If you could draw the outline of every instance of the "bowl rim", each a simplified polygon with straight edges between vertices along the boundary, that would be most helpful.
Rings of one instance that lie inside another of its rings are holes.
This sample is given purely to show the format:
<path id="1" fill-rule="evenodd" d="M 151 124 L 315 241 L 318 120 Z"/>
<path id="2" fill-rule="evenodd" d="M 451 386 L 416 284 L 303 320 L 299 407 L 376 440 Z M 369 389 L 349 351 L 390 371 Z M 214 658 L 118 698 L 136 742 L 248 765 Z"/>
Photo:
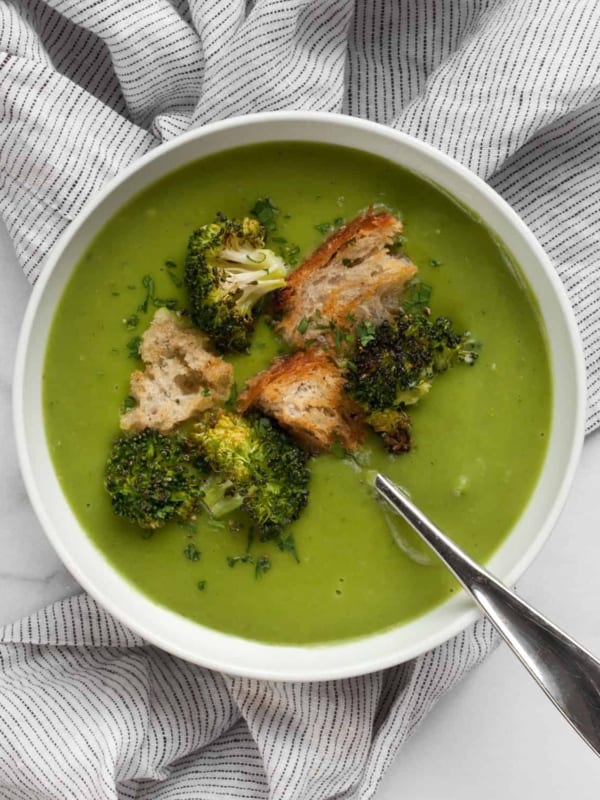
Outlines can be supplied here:
<path id="1" fill-rule="evenodd" d="M 522 237 L 545 274 L 561 313 L 571 357 L 574 378 L 573 435 L 568 458 L 561 472 L 562 480 L 546 515 L 543 527 L 507 573 L 501 576 L 506 583 L 513 584 L 538 554 L 555 524 L 571 487 L 583 443 L 585 419 L 585 366 L 578 328 L 563 285 L 535 236 L 508 203 L 477 175 L 448 155 L 413 136 L 378 123 L 344 115 L 325 112 L 279 111 L 233 117 L 195 128 L 149 151 L 107 182 L 85 204 L 53 246 L 31 295 L 20 330 L 15 363 L 13 386 L 13 418 L 19 464 L 29 498 L 43 529 L 62 561 L 84 590 L 112 615 L 147 641 L 177 656 L 206 667 L 236 675 L 272 680 L 322 680 L 360 675 L 407 661 L 452 638 L 481 616 L 463 593 L 442 605 L 452 617 L 437 633 L 423 638 L 415 645 L 403 648 L 402 652 L 371 655 L 369 644 L 390 632 L 384 631 L 354 640 L 302 646 L 262 643 L 219 632 L 186 619 L 211 642 L 223 637 L 235 649 L 243 651 L 248 643 L 265 654 L 262 667 L 221 657 L 209 652 L 199 652 L 197 646 L 169 641 L 138 618 L 136 609 L 124 609 L 123 604 L 94 580 L 73 555 L 49 514 L 36 480 L 28 442 L 28 423 L 23 412 L 27 390 L 26 378 L 27 356 L 37 317 L 46 289 L 66 248 L 105 200 L 153 162 L 197 139 L 227 133 L 241 127 L 282 123 L 294 123 L 341 126 L 364 135 L 377 134 L 403 145 L 449 170 L 492 204 Z M 147 604 L 158 610 L 163 608 L 147 597 L 104 559 L 105 563 Z M 325 650 L 339 654 L 333 665 L 321 657 Z M 284 667 L 272 660 L 273 654 L 288 653 Z M 419 619 L 391 630 L 408 629 Z M 83 537 L 90 543 L 89 538 L 77 521 Z M 363 651 L 360 659 L 355 656 L 357 647 Z M 414 169 L 425 180 L 431 180 Z"/>

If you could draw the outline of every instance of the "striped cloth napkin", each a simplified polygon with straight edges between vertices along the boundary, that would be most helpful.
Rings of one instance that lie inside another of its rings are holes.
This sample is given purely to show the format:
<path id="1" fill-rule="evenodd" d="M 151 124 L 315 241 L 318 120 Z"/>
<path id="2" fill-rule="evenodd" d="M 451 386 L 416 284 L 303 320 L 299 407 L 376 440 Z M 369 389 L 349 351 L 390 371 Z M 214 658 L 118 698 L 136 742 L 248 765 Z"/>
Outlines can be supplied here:
<path id="1" fill-rule="evenodd" d="M 468 0 L 458 3 L 439 0 L 73 0 L 0 0 L 0 209 L 28 279 L 36 280 L 48 249 L 90 196 L 109 178 L 146 151 L 193 126 L 237 114 L 280 109 L 341 111 L 386 123 L 436 145 L 488 180 L 527 221 L 553 260 L 574 305 L 585 347 L 589 396 L 588 432 L 600 424 L 600 194 L 600 5 L 596 0 Z M 90 598 L 80 594 L 0 631 L 0 798 L 11 800 L 196 800 L 200 798 L 343 799 L 373 797 L 386 767 L 437 699 L 488 654 L 496 641 L 488 624 L 482 621 L 438 649 L 399 667 L 353 679 L 312 684 L 269 683 L 225 676 L 188 664 L 144 643 L 97 607 Z"/>

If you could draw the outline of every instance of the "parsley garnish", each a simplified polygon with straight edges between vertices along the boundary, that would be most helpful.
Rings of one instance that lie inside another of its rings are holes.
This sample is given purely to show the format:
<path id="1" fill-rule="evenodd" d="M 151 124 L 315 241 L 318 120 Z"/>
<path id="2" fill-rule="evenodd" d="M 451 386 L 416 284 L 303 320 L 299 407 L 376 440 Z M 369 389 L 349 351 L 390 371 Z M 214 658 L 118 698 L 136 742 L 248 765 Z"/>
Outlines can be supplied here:
<path id="1" fill-rule="evenodd" d="M 137 314 L 132 314 L 124 320 L 124 325 L 127 330 L 131 330 L 138 326 L 139 318 Z"/>
<path id="2" fill-rule="evenodd" d="M 255 569 L 255 577 L 258 578 L 260 577 L 270 570 L 271 566 L 271 562 L 268 556 L 264 555 L 258 558 L 256 562 Z"/>
<path id="3" fill-rule="evenodd" d="M 128 351 L 128 356 L 135 359 L 140 358 L 140 352 L 141 336 L 138 335 L 134 337 L 127 342 L 126 347 Z"/>
<path id="4" fill-rule="evenodd" d="M 405 311 L 422 311 L 428 307 L 432 292 L 432 287 L 428 284 L 422 282 L 418 282 L 412 285 L 410 293 L 406 300 L 403 301 L 402 305 Z"/>
<path id="5" fill-rule="evenodd" d="M 255 566 L 255 577 L 258 578 L 268 572 L 271 567 L 271 562 L 268 556 L 264 555 L 256 558 L 249 553 L 242 554 L 244 555 L 230 556 L 227 557 L 227 563 L 232 568 L 239 563 L 244 564 L 250 564 Z"/>
<path id="6" fill-rule="evenodd" d="M 279 249 L 279 255 L 291 266 L 297 265 L 300 257 L 300 246 L 284 241 Z"/>
<path id="7" fill-rule="evenodd" d="M 277 217 L 279 214 L 279 208 L 274 205 L 270 199 L 267 196 L 266 198 L 258 199 L 250 211 L 264 226 L 266 230 L 271 232 L 275 230 L 277 226 Z"/>
<path id="8" fill-rule="evenodd" d="M 145 299 L 139 305 L 137 310 L 142 312 L 147 313 L 149 303 L 153 299 L 155 290 L 153 278 L 148 274 L 142 278 L 142 284 L 146 291 Z"/>
<path id="9" fill-rule="evenodd" d="M 279 549 L 284 552 L 289 552 L 297 563 L 300 563 L 296 548 L 295 541 L 293 534 L 289 534 L 285 539 L 279 539 L 277 543 Z"/>
<path id="10" fill-rule="evenodd" d="M 194 562 L 199 560 L 201 553 L 193 542 L 189 542 L 186 546 L 183 551 L 185 557 L 189 560 Z"/>
<path id="11" fill-rule="evenodd" d="M 177 269 L 177 265 L 174 261 L 170 260 L 165 260 L 165 266 L 167 269 L 167 274 L 175 286 L 179 289 L 183 284 L 182 279 L 177 276 L 174 271 Z"/>
<path id="12" fill-rule="evenodd" d="M 325 222 L 316 224 L 314 227 L 316 230 L 323 234 L 329 233 L 344 224 L 344 217 L 337 217 L 331 222 Z"/>
<path id="13" fill-rule="evenodd" d="M 238 395 L 239 392 L 238 387 L 236 382 L 234 381 L 232 385 L 229 397 L 226 402 L 225 405 L 230 408 L 235 408 Z"/>
<path id="14" fill-rule="evenodd" d="M 133 408 L 137 405 L 136 400 L 130 395 L 129 394 L 124 400 L 122 404 L 122 410 L 125 411 L 129 410 Z"/>
<path id="15" fill-rule="evenodd" d="M 367 320 L 359 323 L 356 328 L 356 334 L 358 342 L 361 346 L 365 346 L 375 338 L 375 324 Z"/>
<path id="16" fill-rule="evenodd" d="M 442 266 L 443 262 L 436 259 L 430 259 L 429 262 L 429 266 L 436 268 Z"/>
<path id="17" fill-rule="evenodd" d="M 393 238 L 390 244 L 387 245 L 387 249 L 390 254 L 398 256 L 403 254 L 406 241 L 405 237 L 401 234 L 397 233 Z"/>
<path id="18" fill-rule="evenodd" d="M 246 554 L 234 556 L 227 556 L 227 562 L 229 567 L 233 568 L 236 564 L 241 563 L 250 563 L 255 564 L 255 559 L 251 554 L 247 553 Z"/>
<path id="19" fill-rule="evenodd" d="M 201 580 L 197 582 L 197 587 L 199 591 L 204 591 L 206 587 L 207 583 L 207 581 L 205 580 Z"/>
<path id="20" fill-rule="evenodd" d="M 279 208 L 274 204 L 270 198 L 258 199 L 250 211 L 264 226 L 270 235 L 276 233 L 278 228 L 278 218 L 280 214 Z M 278 235 L 273 235 L 269 237 L 269 243 L 274 243 L 278 245 L 277 252 L 284 261 L 291 266 L 295 266 L 299 262 L 300 248 L 298 245 L 289 242 L 284 236 Z M 290 219 L 290 214 L 283 215 L 284 219 Z"/>
<path id="21" fill-rule="evenodd" d="M 167 299 L 158 298 L 154 297 L 153 300 L 153 305 L 156 307 L 165 307 L 171 310 L 175 310 L 177 307 L 177 301 L 171 298 Z"/>
<path id="22" fill-rule="evenodd" d="M 300 334 L 303 335 L 305 334 L 312 320 L 308 317 L 303 317 L 297 326 L 297 329 Z"/>

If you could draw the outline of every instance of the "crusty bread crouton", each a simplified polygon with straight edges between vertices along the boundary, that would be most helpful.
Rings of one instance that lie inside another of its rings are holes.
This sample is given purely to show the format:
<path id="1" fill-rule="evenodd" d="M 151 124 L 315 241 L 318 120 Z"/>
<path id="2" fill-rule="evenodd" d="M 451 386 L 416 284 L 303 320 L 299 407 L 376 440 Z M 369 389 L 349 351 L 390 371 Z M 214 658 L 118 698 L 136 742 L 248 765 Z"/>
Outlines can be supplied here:
<path id="1" fill-rule="evenodd" d="M 150 428 L 165 432 L 228 398 L 233 384 L 233 370 L 231 365 L 209 351 L 209 339 L 201 332 L 184 326 L 173 313 L 163 307 L 156 311 L 151 324 L 142 336 L 140 354 L 145 366 L 145 371 L 133 371 L 130 381 L 130 393 L 138 405 L 123 414 L 120 422 L 122 430 L 135 431 Z"/>
<path id="2" fill-rule="evenodd" d="M 275 328 L 285 341 L 294 347 L 303 347 L 310 340 L 322 343 L 332 338 L 326 327 L 329 323 L 338 328 L 348 329 L 355 322 L 368 320 L 376 324 L 390 318 L 390 312 L 396 310 L 405 284 L 417 273 L 417 268 L 408 258 L 390 253 L 388 248 L 403 229 L 402 222 L 386 211 L 370 210 L 337 230 L 288 277 L 286 286 L 275 294 L 275 312 L 282 316 Z"/>
<path id="3" fill-rule="evenodd" d="M 361 444 L 365 435 L 362 410 L 344 391 L 344 381 L 340 369 L 322 352 L 312 347 L 275 360 L 270 367 L 252 378 L 237 398 L 238 410 L 242 413 L 251 408 L 256 408 L 274 419 L 305 449 L 315 453 L 328 451 L 336 441 L 346 450 L 354 450 Z"/>

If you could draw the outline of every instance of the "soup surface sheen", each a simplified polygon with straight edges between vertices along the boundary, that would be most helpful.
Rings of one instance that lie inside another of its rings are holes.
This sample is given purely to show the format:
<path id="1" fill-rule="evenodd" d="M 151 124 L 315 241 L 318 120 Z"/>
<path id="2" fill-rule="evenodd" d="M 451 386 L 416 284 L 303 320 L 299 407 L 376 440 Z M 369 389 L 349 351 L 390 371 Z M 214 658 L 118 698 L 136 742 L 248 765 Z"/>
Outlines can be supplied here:
<path id="1" fill-rule="evenodd" d="M 458 330 L 469 330 L 483 347 L 475 367 L 458 366 L 437 378 L 429 395 L 413 411 L 414 450 L 397 458 L 386 454 L 377 440 L 368 442 L 368 470 L 380 470 L 403 487 L 434 521 L 480 562 L 488 559 L 518 518 L 534 486 L 543 461 L 550 425 L 551 381 L 545 340 L 536 304 L 507 255 L 473 213 L 422 179 L 384 160 L 344 148 L 300 143 L 269 143 L 209 157 L 164 178 L 130 202 L 100 232 L 77 267 L 61 300 L 49 339 L 44 373 L 44 399 L 47 435 L 57 473 L 72 508 L 94 543 L 126 578 L 155 601 L 205 625 L 248 638 L 283 643 L 314 643 L 362 636 L 406 622 L 446 600 L 457 584 L 440 564 L 422 566 L 396 546 L 383 513 L 364 482 L 365 475 L 354 462 L 331 455 L 312 459 L 309 507 L 292 527 L 300 563 L 270 543 L 252 545 L 252 553 L 271 557 L 271 571 L 257 578 L 251 564 L 228 565 L 227 557 L 245 553 L 247 534 L 215 529 L 201 516 L 195 534 L 173 524 L 144 539 L 139 530 L 114 516 L 103 483 L 104 464 L 118 424 L 131 370 L 140 365 L 127 354 L 127 342 L 146 327 L 154 310 L 136 312 L 145 295 L 142 278 L 150 273 L 156 285 L 156 297 L 184 299 L 168 275 L 167 259 L 176 263 L 181 277 L 188 235 L 220 211 L 235 218 L 247 214 L 258 198 L 269 197 L 280 210 L 277 232 L 308 254 L 324 237 L 314 225 L 353 217 L 373 203 L 383 203 L 404 219 L 407 253 L 418 266 L 421 279 L 432 286 L 432 315 L 448 315 Z M 237 384 L 267 364 L 278 349 L 269 328 L 260 323 L 250 355 L 234 358 Z M 420 554 L 425 552 L 407 529 L 400 526 L 401 537 Z M 191 536 L 201 558 L 192 561 L 183 554 Z M 136 330 L 128 330 L 123 322 L 135 311 L 141 320 Z"/>

